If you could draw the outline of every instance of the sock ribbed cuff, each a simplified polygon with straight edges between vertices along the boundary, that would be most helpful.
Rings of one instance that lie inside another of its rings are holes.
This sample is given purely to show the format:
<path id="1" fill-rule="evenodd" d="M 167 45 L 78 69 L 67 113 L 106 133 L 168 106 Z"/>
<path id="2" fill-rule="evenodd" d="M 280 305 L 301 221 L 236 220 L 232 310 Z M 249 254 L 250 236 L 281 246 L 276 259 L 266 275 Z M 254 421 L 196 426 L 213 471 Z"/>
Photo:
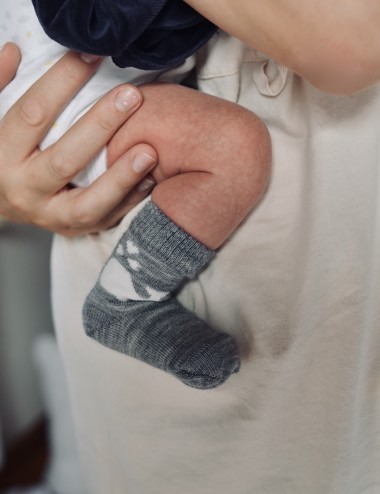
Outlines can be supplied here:
<path id="1" fill-rule="evenodd" d="M 215 255 L 215 253 L 178 226 L 167 216 L 152 202 L 148 202 L 132 221 L 129 230 L 132 236 L 137 242 L 139 246 L 144 248 L 150 254 L 161 257 L 164 261 L 169 263 L 176 270 L 191 279 L 197 275 L 199 271 L 207 265 Z"/>

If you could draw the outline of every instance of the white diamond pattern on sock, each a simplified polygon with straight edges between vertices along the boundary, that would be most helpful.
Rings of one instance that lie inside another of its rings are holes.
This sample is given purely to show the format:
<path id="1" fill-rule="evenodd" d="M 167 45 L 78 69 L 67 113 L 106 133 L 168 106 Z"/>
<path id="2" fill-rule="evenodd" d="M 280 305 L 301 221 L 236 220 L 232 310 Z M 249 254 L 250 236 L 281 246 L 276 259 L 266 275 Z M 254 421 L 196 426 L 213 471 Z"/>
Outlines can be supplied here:
<path id="1" fill-rule="evenodd" d="M 114 296 L 121 301 L 125 301 L 129 299 L 138 300 L 143 300 L 143 298 L 138 295 L 133 285 L 132 278 L 128 271 L 120 263 L 117 259 L 111 257 L 105 266 L 100 276 L 100 284 L 106 291 Z"/>
<path id="2" fill-rule="evenodd" d="M 127 252 L 130 254 L 135 254 L 133 255 L 139 254 L 139 250 L 137 246 L 130 240 L 128 240 L 127 243 L 126 248 L 127 246 Z"/>
<path id="3" fill-rule="evenodd" d="M 131 269 L 135 271 L 137 271 L 141 269 L 141 264 L 137 261 L 133 259 L 128 259 L 128 264 Z"/>
<path id="4" fill-rule="evenodd" d="M 105 290 L 121 301 L 133 300 L 138 301 L 147 300 L 157 302 L 165 299 L 168 295 L 168 293 L 156 290 L 149 286 L 145 287 L 150 297 L 141 297 L 136 291 L 134 287 L 131 274 L 128 272 L 118 260 L 113 257 L 109 259 L 100 276 L 99 282 L 104 289 Z M 130 259 L 129 258 L 128 263 L 134 262 L 138 264 L 138 262 Z"/>

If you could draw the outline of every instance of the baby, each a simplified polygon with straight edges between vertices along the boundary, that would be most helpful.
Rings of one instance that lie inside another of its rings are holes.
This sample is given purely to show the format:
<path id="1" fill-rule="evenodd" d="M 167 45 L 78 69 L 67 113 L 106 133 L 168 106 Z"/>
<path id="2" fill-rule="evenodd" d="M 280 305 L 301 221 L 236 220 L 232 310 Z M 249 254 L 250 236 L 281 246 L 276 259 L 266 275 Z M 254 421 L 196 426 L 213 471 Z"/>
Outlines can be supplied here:
<path id="1" fill-rule="evenodd" d="M 184 4 L 168 0 L 139 2 L 111 0 L 105 9 L 95 1 L 33 0 L 39 19 L 47 33 L 61 44 L 50 40 L 42 30 L 29 0 L 2 0 L 4 22 L 0 26 L 0 42 L 15 41 L 22 49 L 23 57 L 18 76 L 0 95 L 0 107 L 2 114 L 65 50 L 62 45 L 87 53 L 112 56 L 118 67 L 109 59 L 63 112 L 42 143 L 42 149 L 53 143 L 101 96 L 116 85 L 125 82 L 140 84 L 150 81 L 161 81 L 143 85 L 144 103 L 124 127 L 119 139 L 120 152 L 140 142 L 147 142 L 158 150 L 159 163 L 152 173 L 157 183 L 150 200 L 134 217 L 128 229 L 119 240 L 83 306 L 83 320 L 86 333 L 102 344 L 170 373 L 187 385 L 200 389 L 209 389 L 220 385 L 241 368 L 239 353 L 232 337 L 211 327 L 179 303 L 174 295 L 186 281 L 195 278 L 210 262 L 218 249 L 257 203 L 264 192 L 269 175 L 270 143 L 266 128 L 254 114 L 236 105 L 182 86 L 162 82 L 179 82 L 193 67 L 191 55 L 214 34 L 216 28 Z M 86 186 L 107 168 L 105 149 L 83 174 L 75 178 L 75 185 Z"/>

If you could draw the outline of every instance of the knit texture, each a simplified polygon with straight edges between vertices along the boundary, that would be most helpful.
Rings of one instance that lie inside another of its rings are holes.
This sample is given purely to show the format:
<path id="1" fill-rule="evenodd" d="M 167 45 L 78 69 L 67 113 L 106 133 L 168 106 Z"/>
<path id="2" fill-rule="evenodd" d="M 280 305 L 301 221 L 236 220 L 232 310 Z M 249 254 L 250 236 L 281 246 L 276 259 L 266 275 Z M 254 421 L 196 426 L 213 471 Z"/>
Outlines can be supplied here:
<path id="1" fill-rule="evenodd" d="M 138 214 L 120 240 L 87 298 L 83 308 L 83 320 L 86 333 L 102 344 L 172 374 L 186 384 L 199 389 L 210 389 L 224 383 L 229 376 L 239 370 L 240 360 L 235 344 L 230 335 L 216 331 L 179 303 L 174 296 L 179 287 L 187 280 L 193 278 L 210 262 L 214 253 L 172 222 L 160 209 L 150 202 Z"/>

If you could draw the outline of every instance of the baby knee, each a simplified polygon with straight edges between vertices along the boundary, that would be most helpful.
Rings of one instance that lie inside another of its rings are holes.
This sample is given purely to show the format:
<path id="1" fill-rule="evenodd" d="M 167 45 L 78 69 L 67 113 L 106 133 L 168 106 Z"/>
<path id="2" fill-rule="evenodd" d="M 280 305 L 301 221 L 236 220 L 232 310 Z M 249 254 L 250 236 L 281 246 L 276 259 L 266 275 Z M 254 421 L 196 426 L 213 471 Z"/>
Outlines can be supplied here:
<path id="1" fill-rule="evenodd" d="M 233 126 L 233 141 L 232 151 L 234 155 L 234 166 L 229 172 L 228 180 L 235 180 L 239 195 L 239 199 L 243 204 L 247 203 L 253 207 L 261 198 L 267 187 L 270 175 L 271 155 L 271 141 L 269 132 L 264 122 L 251 112 L 246 112 Z"/>

